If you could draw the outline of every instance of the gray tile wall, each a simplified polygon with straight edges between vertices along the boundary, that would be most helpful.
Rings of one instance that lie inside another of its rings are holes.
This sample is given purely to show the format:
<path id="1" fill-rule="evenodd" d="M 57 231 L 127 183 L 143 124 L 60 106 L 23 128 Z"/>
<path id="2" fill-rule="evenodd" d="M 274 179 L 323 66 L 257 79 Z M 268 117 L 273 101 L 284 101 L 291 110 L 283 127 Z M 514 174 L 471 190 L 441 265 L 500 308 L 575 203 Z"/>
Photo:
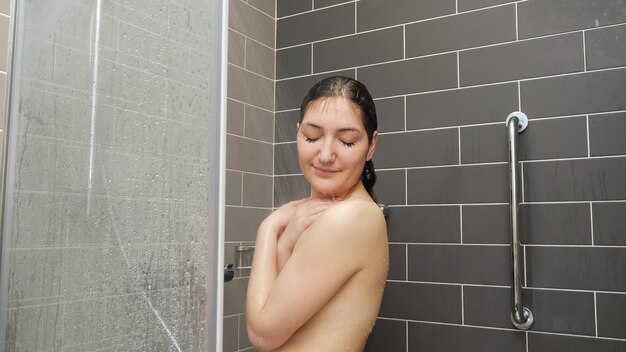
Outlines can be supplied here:
<path id="1" fill-rule="evenodd" d="M 275 24 L 276 0 L 229 0 L 229 25 L 227 132 L 225 246 L 225 264 L 232 263 L 236 265 L 236 246 L 253 244 L 258 226 L 271 211 L 273 206 L 274 142 L 274 113 L 275 57 Z M 247 351 L 253 350 L 247 338 L 245 320 L 245 299 L 248 270 L 236 270 L 236 278 L 224 285 L 224 352 Z"/>
<path id="2" fill-rule="evenodd" d="M 623 1 L 597 0 L 512 1 L 508 0 L 363 0 L 357 1 L 277 0 L 276 115 L 274 170 L 274 206 L 305 195 L 309 188 L 298 171 L 294 148 L 295 128 L 300 100 L 312 83 L 328 75 L 341 74 L 355 77 L 367 85 L 376 99 L 381 136 L 374 160 L 379 177 L 376 192 L 380 201 L 389 204 L 390 271 L 380 317 L 367 345 L 366 351 L 621 351 L 626 350 L 626 220 L 626 138 L 626 5 Z M 519 136 L 524 190 L 521 217 L 523 232 L 526 305 L 535 312 L 536 324 L 530 332 L 515 331 L 509 321 L 510 289 L 507 158 L 504 120 L 509 113 L 520 109 L 530 117 L 529 128 Z"/>

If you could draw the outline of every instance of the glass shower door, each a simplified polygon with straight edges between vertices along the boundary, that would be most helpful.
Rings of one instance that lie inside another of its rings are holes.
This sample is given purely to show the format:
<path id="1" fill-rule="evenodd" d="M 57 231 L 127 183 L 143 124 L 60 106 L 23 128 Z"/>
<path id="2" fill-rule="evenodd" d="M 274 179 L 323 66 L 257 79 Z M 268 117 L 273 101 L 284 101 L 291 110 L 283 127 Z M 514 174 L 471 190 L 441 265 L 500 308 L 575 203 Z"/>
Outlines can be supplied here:
<path id="1" fill-rule="evenodd" d="M 220 2 L 199 0 L 18 0 L 12 112 L 9 136 L 2 264 L 3 351 L 211 351 L 215 345 L 218 320 L 218 219 L 219 136 L 220 130 L 219 68 Z"/>

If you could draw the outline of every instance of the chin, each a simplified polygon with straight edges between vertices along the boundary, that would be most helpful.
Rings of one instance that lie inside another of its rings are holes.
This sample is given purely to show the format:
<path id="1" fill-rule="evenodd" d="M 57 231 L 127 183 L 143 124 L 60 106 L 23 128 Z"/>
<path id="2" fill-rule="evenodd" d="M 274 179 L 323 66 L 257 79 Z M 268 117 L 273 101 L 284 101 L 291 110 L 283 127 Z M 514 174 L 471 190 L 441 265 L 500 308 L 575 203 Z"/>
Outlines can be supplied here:
<path id="1" fill-rule="evenodd" d="M 309 181 L 312 191 L 322 194 L 326 195 L 330 195 L 337 194 L 341 192 L 341 189 L 335 186 L 330 185 L 322 183 L 323 182 L 311 182 Z"/>

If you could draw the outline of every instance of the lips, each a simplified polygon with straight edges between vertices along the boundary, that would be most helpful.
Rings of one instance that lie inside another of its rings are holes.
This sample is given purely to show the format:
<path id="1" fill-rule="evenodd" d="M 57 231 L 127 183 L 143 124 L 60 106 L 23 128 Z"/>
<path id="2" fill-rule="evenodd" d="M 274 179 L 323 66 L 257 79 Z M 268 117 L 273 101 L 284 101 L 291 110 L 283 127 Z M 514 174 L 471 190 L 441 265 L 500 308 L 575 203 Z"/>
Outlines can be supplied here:
<path id="1" fill-rule="evenodd" d="M 330 177 L 334 175 L 338 172 L 337 170 L 316 166 L 313 165 L 313 168 L 318 176 L 325 177 Z"/>

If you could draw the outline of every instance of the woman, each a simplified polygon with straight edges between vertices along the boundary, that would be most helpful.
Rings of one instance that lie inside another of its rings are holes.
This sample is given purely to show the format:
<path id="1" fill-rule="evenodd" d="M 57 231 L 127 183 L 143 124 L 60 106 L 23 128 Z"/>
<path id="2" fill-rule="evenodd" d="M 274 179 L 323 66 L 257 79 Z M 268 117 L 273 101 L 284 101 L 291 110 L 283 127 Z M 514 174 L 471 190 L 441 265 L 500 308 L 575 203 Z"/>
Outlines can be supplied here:
<path id="1" fill-rule="evenodd" d="M 254 347 L 262 351 L 292 351 L 303 352 L 362 351 L 379 309 L 388 267 L 388 250 L 386 225 L 380 209 L 373 199 L 374 169 L 371 161 L 378 137 L 375 107 L 372 99 L 366 88 L 358 81 L 345 77 L 331 77 L 316 83 L 303 100 L 296 138 L 299 163 L 305 177 L 311 186 L 311 197 L 283 205 L 264 220 L 258 230 L 246 304 L 248 337 Z"/>

